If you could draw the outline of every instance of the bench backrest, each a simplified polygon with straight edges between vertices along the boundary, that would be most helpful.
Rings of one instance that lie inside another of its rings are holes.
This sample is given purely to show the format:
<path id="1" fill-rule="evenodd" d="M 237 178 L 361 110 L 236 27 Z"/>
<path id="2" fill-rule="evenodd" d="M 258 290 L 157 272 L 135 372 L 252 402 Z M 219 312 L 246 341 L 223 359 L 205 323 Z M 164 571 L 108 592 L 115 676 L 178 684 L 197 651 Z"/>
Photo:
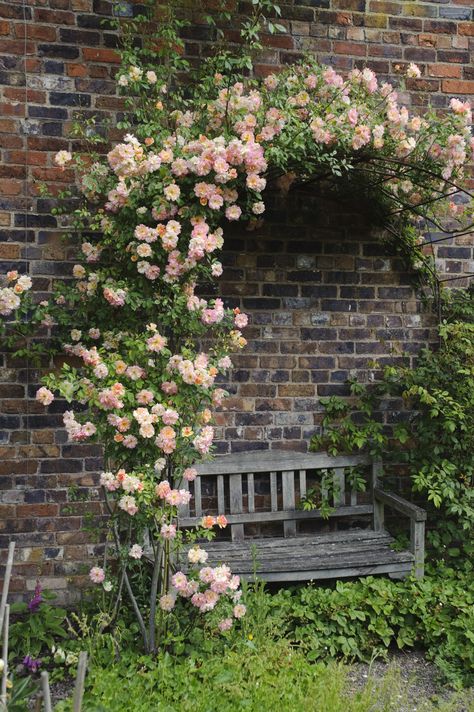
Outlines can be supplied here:
<path id="1" fill-rule="evenodd" d="M 218 457 L 212 461 L 197 465 L 198 476 L 190 487 L 193 497 L 190 510 L 189 505 L 180 510 L 179 522 L 182 527 L 192 526 L 199 522 L 203 515 L 225 514 L 230 525 L 232 540 L 244 539 L 244 524 L 283 522 L 284 537 L 296 536 L 296 521 L 301 520 L 313 520 L 322 518 L 320 510 L 303 511 L 297 507 L 298 502 L 305 497 L 310 473 L 320 470 L 333 471 L 334 483 L 333 509 L 330 516 L 345 517 L 373 514 L 373 502 L 360 504 L 356 486 L 347 486 L 346 475 L 348 468 L 363 466 L 370 471 L 369 489 L 376 482 L 378 464 L 366 456 L 342 456 L 332 457 L 322 453 L 292 453 L 283 451 L 267 453 L 260 452 Z M 262 484 L 268 495 L 262 498 L 256 489 L 256 478 L 261 491 Z M 211 497 L 207 496 L 209 491 L 213 493 Z"/>

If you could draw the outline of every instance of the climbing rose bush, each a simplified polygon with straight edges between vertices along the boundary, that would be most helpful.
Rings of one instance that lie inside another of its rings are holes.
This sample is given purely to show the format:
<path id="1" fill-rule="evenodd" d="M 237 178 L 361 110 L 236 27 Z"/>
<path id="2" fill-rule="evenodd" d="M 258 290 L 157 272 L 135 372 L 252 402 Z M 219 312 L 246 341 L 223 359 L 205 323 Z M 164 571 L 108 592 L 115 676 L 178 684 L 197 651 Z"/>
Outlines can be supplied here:
<path id="1" fill-rule="evenodd" d="M 381 83 L 370 69 L 354 70 L 346 78 L 330 68 L 309 60 L 258 80 L 231 80 L 215 67 L 186 94 L 166 84 L 164 67 L 130 65 L 121 69 L 117 85 L 137 97 L 134 128 L 105 155 L 58 152 L 55 163 L 62 168 L 73 167 L 85 202 L 72 212 L 72 226 L 80 237 L 79 257 L 70 280 L 56 283 L 51 300 L 38 306 L 30 322 L 52 328 L 57 350 L 68 357 L 61 368 L 46 375 L 36 399 L 47 407 L 57 394 L 71 404 L 63 419 L 71 442 L 96 441 L 104 445 L 105 469 L 100 478 L 109 515 L 109 540 L 119 569 L 114 580 L 105 566 L 93 566 L 89 579 L 119 598 L 124 586 L 132 602 L 147 650 L 155 650 L 166 627 L 166 616 L 179 615 L 180 606 L 188 605 L 203 614 L 216 611 L 215 628 L 225 633 L 245 612 L 238 580 L 225 564 L 207 567 L 207 552 L 196 543 L 226 524 L 225 518 L 204 517 L 196 531 L 179 529 L 177 514 L 190 508 L 190 485 L 196 476 L 195 463 L 212 453 L 214 409 L 222 405 L 226 394 L 220 385 L 232 363 L 232 353 L 245 346 L 244 330 L 249 318 L 237 309 L 228 309 L 220 298 L 203 298 L 224 270 L 218 258 L 228 223 L 244 223 L 248 229 L 258 227 L 265 213 L 265 189 L 269 180 L 287 192 L 291 185 L 330 178 L 363 182 L 385 212 L 387 227 L 397 236 L 398 246 L 418 268 L 425 262 L 415 221 L 430 221 L 431 225 L 450 214 L 461 231 L 469 208 L 452 201 L 462 180 L 474 147 L 470 132 L 472 116 L 469 106 L 453 98 L 449 111 L 438 118 L 432 111 L 418 117 L 400 104 L 395 88 L 387 82 Z M 152 569 L 149 605 L 140 610 L 130 575 L 131 567 L 149 557 Z M 15 275 L 0 293 L 0 310 L 8 317 L 18 309 L 18 290 L 30 288 L 29 278 Z M 420 70 L 410 64 L 407 74 L 415 81 Z"/>

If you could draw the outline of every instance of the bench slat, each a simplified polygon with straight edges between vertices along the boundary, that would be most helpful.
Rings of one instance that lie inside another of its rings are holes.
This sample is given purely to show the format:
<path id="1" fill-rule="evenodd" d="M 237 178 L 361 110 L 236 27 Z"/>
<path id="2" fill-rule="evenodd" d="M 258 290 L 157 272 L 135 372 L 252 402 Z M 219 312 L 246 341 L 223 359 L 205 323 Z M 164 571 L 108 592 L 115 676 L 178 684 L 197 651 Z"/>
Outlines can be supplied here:
<path id="1" fill-rule="evenodd" d="M 224 479 L 224 475 L 217 475 L 217 487 L 218 509 L 218 514 L 222 515 L 225 514 L 225 500 Z"/>
<path id="2" fill-rule="evenodd" d="M 232 555 L 236 552 L 246 551 L 251 543 L 257 543 L 259 549 L 265 552 L 273 550 L 277 552 L 282 548 L 288 550 L 306 547 L 311 543 L 316 546 L 332 545 L 336 546 L 350 544 L 357 547 L 364 542 L 369 542 L 376 547 L 380 541 L 386 541 L 389 534 L 385 531 L 375 532 L 371 529 L 364 529 L 356 528 L 347 530 L 328 532 L 299 534 L 296 538 L 271 537 L 252 539 L 247 539 L 242 542 L 233 542 L 229 540 L 215 540 L 204 547 L 225 547 L 226 554 Z"/>
<path id="3" fill-rule="evenodd" d="M 261 523 L 293 520 L 301 520 L 322 519 L 321 513 L 317 510 L 306 511 L 298 510 L 292 511 L 279 511 L 233 514 L 227 515 L 228 524 Z M 339 517 L 353 517 L 373 514 L 373 505 L 358 505 L 354 507 L 343 507 L 337 508 L 333 514 Z M 185 527 L 194 526 L 198 520 L 194 517 L 180 519 L 180 526 Z"/>
<path id="4" fill-rule="evenodd" d="M 241 515 L 243 508 L 242 481 L 242 474 L 230 474 L 229 479 L 230 509 L 231 514 L 237 515 Z M 229 521 L 231 524 L 231 534 L 233 540 L 244 540 L 244 528 L 242 523 L 232 522 L 229 516 Z"/>
<path id="5" fill-rule="evenodd" d="M 247 481 L 248 503 L 248 511 L 251 513 L 255 512 L 255 496 L 254 477 L 254 473 L 247 473 Z"/>
<path id="6" fill-rule="evenodd" d="M 202 516 L 202 508 L 201 485 L 201 481 L 198 476 L 194 481 L 194 492 L 195 506 L 196 516 L 198 517 Z"/>
<path id="7" fill-rule="evenodd" d="M 276 472 L 270 472 L 270 479 L 271 501 L 271 511 L 276 513 L 278 509 L 277 492 L 277 476 Z"/>
<path id="8" fill-rule="evenodd" d="M 386 532 L 357 529 L 318 535 L 308 535 L 287 539 L 281 537 L 269 543 L 277 545 L 267 549 L 268 540 L 250 540 L 246 543 L 233 544 L 223 541 L 211 542 L 205 547 L 209 554 L 209 565 L 217 565 L 225 560 L 234 571 L 245 578 L 251 578 L 254 566 L 251 549 L 256 546 L 257 574 L 266 580 L 296 580 L 328 578 L 386 573 L 399 577 L 409 573 L 413 564 L 414 555 L 406 551 L 398 552 L 391 549 L 392 537 Z"/>
<path id="9" fill-rule="evenodd" d="M 300 499 L 303 499 L 306 495 L 307 490 L 306 469 L 305 471 L 304 469 L 299 471 L 299 475 L 300 495 Z"/>
<path id="10" fill-rule="evenodd" d="M 253 453 L 244 453 L 230 456 L 226 455 L 220 456 L 211 461 L 194 465 L 199 475 L 238 474 L 265 472 L 301 469 L 329 469 L 335 467 L 349 467 L 364 464 L 368 465 L 371 461 L 368 456 L 361 455 L 332 457 L 322 453 L 300 453 L 281 451 L 265 453 L 258 453 L 258 457 Z"/>
<path id="11" fill-rule="evenodd" d="M 345 504 L 345 469 L 340 467 L 334 468 L 334 495 L 333 502 L 335 507 L 342 506 Z"/>
<path id="12" fill-rule="evenodd" d="M 291 470 L 282 472 L 282 486 L 283 508 L 286 511 L 291 511 L 295 510 L 295 492 L 294 471 Z M 294 537 L 296 534 L 296 520 L 284 520 L 284 537 Z"/>

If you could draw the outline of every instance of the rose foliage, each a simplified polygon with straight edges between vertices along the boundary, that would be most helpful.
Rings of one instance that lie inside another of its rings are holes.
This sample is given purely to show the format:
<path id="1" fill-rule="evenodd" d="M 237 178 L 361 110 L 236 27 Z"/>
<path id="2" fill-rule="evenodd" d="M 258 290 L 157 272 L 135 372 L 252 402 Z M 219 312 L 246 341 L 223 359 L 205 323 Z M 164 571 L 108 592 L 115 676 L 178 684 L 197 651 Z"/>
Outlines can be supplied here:
<path id="1" fill-rule="evenodd" d="M 219 300 L 200 297 L 223 273 L 219 256 L 228 222 L 257 228 L 265 212 L 265 188 L 269 182 L 287 186 L 314 180 L 354 181 L 378 202 L 398 247 L 419 267 L 425 262 L 415 225 L 419 220 L 437 222 L 450 213 L 462 231 L 468 209 L 453 202 L 474 148 L 470 133 L 471 109 L 455 98 L 441 117 L 430 111 L 419 117 L 400 104 L 394 86 L 380 81 L 370 69 L 351 71 L 346 77 L 309 59 L 259 80 L 247 78 L 225 51 L 205 63 L 198 78 L 183 90 L 175 78 L 181 67 L 178 50 L 166 65 L 154 62 L 149 52 L 133 56 L 128 48 L 117 80 L 132 109 L 128 133 L 106 153 L 59 151 L 55 160 L 64 170 L 74 168 L 83 202 L 70 209 L 72 230 L 80 235 L 79 257 L 70 280 L 55 283 L 53 297 L 32 311 L 29 298 L 17 302 L 30 285 L 28 277 L 9 274 L 9 285 L 0 291 L 0 313 L 21 323 L 28 311 L 30 323 L 51 327 L 57 350 L 67 357 L 61 368 L 46 375 L 36 397 L 47 407 L 57 394 L 72 404 L 64 415 L 64 425 L 72 442 L 97 441 L 103 445 L 106 465 L 101 480 L 110 514 L 110 535 L 118 568 L 114 584 L 102 566 L 91 569 L 91 580 L 119 596 L 125 587 L 133 603 L 147 650 L 156 649 L 155 623 L 160 620 L 160 632 L 186 602 L 200 612 L 219 611 L 214 624 L 224 631 L 245 612 L 237 579 L 226 566 L 205 567 L 207 555 L 195 542 L 226 521 L 205 521 L 198 531 L 183 533 L 177 526 L 178 509 L 189 506 L 189 484 L 197 475 L 192 465 L 212 452 L 214 411 L 226 395 L 218 383 L 231 366 L 231 354 L 246 345 L 242 332 L 248 317 Z M 141 609 L 134 594 L 129 570 L 143 556 L 146 531 L 153 570 L 149 604 Z M 175 569 L 177 550 L 187 545 L 187 572 Z M 408 71 L 414 82 L 420 70 L 413 65 Z"/>

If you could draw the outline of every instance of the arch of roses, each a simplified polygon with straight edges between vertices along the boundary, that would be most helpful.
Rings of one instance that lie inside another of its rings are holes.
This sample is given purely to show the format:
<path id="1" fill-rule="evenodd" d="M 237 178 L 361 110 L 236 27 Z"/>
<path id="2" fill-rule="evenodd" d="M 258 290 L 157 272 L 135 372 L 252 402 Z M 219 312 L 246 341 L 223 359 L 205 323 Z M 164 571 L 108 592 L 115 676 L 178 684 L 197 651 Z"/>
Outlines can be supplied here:
<path id="1" fill-rule="evenodd" d="M 232 365 L 231 354 L 245 345 L 246 314 L 226 308 L 221 299 L 203 300 L 198 290 L 221 277 L 220 255 L 228 221 L 257 226 L 265 216 L 265 188 L 270 180 L 287 186 L 319 180 L 356 187 L 375 201 L 395 248 L 422 274 L 429 275 L 433 267 L 422 251 L 423 230 L 432 225 L 460 234 L 469 229 L 473 197 L 462 185 L 474 148 L 471 107 L 453 97 L 448 112 L 416 115 L 400 104 L 394 86 L 380 81 L 370 69 L 354 70 L 346 77 L 309 59 L 256 81 L 230 71 L 226 54 L 212 60 L 192 89 L 180 91 L 167 67 L 131 61 L 127 51 L 117 82 L 133 106 L 133 119 L 124 138 L 103 156 L 95 150 L 57 153 L 55 163 L 66 170 L 74 167 L 82 200 L 69 214 L 71 231 L 80 236 L 78 257 L 71 280 L 56 282 L 51 300 L 33 305 L 30 277 L 10 272 L 0 293 L 0 308 L 9 344 L 33 355 L 43 347 L 30 341 L 25 316 L 33 327 L 52 329 L 51 351 L 68 356 L 62 367 L 46 374 L 36 397 L 46 408 L 57 394 L 71 404 L 63 419 L 71 441 L 97 441 L 104 446 L 105 469 L 100 478 L 109 514 L 108 540 L 114 564 L 105 561 L 90 570 L 90 579 L 109 594 L 108 617 L 111 622 L 126 591 L 134 607 L 146 650 L 155 651 L 167 629 L 189 612 L 206 614 L 209 627 L 224 632 L 244 613 L 239 581 L 226 566 L 206 567 L 206 552 L 196 542 L 226 524 L 225 518 L 205 518 L 198 532 L 181 532 L 176 523 L 178 508 L 190 500 L 188 483 L 197 476 L 193 465 L 212 451 L 214 408 L 221 405 L 226 395 L 218 381 Z M 144 532 L 150 537 L 152 568 L 148 605 L 140 605 L 133 587 L 133 572 L 142 565 Z M 187 544 L 190 573 L 173 570 L 174 553 Z M 417 67 L 410 64 L 405 75 L 413 81 L 420 75 Z M 205 352 L 201 343 L 212 344 Z"/>

